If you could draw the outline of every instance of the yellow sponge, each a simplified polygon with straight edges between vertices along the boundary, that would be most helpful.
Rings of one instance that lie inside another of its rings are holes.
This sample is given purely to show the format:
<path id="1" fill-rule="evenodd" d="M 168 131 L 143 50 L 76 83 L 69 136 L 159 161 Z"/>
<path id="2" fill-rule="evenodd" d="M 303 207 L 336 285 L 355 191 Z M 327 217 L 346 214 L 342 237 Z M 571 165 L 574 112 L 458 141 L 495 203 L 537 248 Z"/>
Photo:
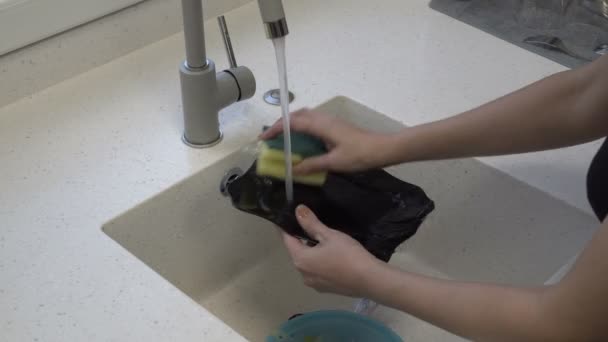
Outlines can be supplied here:
<path id="1" fill-rule="evenodd" d="M 283 149 L 283 136 L 278 137 L 270 140 L 260 142 L 256 171 L 257 175 L 271 177 L 284 180 L 286 172 L 285 165 L 285 155 Z M 292 143 L 292 163 L 295 165 L 301 162 L 306 158 L 326 153 L 327 151 L 323 142 L 316 138 L 303 133 L 293 132 L 291 141 Z M 307 175 L 302 175 L 294 176 L 294 182 L 314 186 L 322 186 L 327 178 L 327 172 L 320 172 Z"/>

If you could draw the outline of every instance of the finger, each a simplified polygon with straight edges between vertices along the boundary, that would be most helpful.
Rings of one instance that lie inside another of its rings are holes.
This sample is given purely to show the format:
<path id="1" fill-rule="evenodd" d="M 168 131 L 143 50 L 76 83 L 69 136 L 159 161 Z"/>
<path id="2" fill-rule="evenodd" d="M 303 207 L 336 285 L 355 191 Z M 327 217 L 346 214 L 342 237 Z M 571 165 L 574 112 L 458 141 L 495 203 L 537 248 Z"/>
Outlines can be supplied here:
<path id="1" fill-rule="evenodd" d="M 299 253 L 300 253 L 307 248 L 300 240 L 284 232 L 282 234 L 284 243 L 289 253 L 293 260 Z"/>
<path id="2" fill-rule="evenodd" d="M 266 130 L 260 134 L 258 138 L 262 140 L 266 140 L 271 139 L 275 137 L 283 132 L 283 118 L 278 119 L 273 125 Z M 290 117 L 297 116 L 301 115 L 308 112 L 310 110 L 307 108 L 303 108 L 301 109 L 291 113 Z"/>
<path id="3" fill-rule="evenodd" d="M 259 139 L 264 140 L 272 139 L 283 132 L 283 126 L 282 119 L 279 119 L 269 128 L 263 132 L 259 135 Z"/>
<path id="4" fill-rule="evenodd" d="M 331 164 L 331 154 L 325 154 L 315 157 L 310 157 L 303 160 L 299 164 L 294 165 L 293 170 L 294 174 L 301 175 L 305 175 L 317 172 L 330 170 Z"/>
<path id="5" fill-rule="evenodd" d="M 298 114 L 291 117 L 290 127 L 295 131 L 309 134 L 319 138 L 328 143 L 333 143 L 333 139 L 331 135 L 330 124 L 329 118 L 324 115 L 309 111 L 303 111 Z"/>
<path id="6" fill-rule="evenodd" d="M 304 205 L 299 205 L 296 209 L 296 216 L 299 223 L 306 232 L 314 239 L 321 243 L 324 239 L 329 228 L 324 225 L 309 208 Z"/>
<path id="7" fill-rule="evenodd" d="M 294 111 L 290 114 L 291 119 L 292 118 L 297 116 L 306 115 L 311 115 L 309 114 L 313 112 L 309 109 L 310 108 L 305 107 L 298 110 Z"/>

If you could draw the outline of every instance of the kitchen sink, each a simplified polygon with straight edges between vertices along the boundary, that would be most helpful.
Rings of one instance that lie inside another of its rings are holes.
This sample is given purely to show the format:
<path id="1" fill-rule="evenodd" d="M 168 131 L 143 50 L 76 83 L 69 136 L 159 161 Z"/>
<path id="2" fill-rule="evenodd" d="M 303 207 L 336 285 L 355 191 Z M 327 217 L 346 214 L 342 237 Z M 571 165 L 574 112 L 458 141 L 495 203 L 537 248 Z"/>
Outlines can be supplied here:
<path id="1" fill-rule="evenodd" d="M 318 293 L 304 286 L 299 275 L 293 268 L 275 227 L 265 220 L 237 211 L 219 191 L 220 182 L 228 170 L 244 162 L 247 154 L 239 150 L 106 223 L 102 228 L 105 233 L 172 284 L 246 338 L 256 342 L 261 340 L 292 315 L 313 310 L 334 308 L 351 309 L 354 301 L 350 298 Z M 416 235 L 401 246 L 390 262 L 404 269 L 443 278 L 522 285 L 541 284 L 578 252 L 590 237 L 596 224 L 591 216 L 474 159 L 463 159 L 437 162 L 412 163 L 389 168 L 389 172 L 404 180 L 421 186 L 436 203 L 436 210 L 429 216 Z M 366 128 L 387 132 L 402 128 L 402 124 L 345 97 L 337 97 L 320 106 L 321 110 L 344 118 Z M 453 341 L 459 338 L 410 316 L 382 306 L 373 314 L 407 340 L 416 341 Z"/>

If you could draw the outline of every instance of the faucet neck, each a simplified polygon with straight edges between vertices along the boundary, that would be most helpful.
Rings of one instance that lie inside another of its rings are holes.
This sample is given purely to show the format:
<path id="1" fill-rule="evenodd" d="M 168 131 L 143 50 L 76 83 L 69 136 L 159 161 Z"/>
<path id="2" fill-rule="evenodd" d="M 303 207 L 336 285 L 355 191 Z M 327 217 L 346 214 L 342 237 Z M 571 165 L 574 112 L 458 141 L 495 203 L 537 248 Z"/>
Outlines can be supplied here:
<path id="1" fill-rule="evenodd" d="M 205 69 L 208 65 L 206 54 L 204 28 L 203 20 L 204 16 L 202 2 L 201 0 L 182 0 L 182 5 L 184 29 L 186 56 L 186 64 L 189 68 L 196 69 Z"/>

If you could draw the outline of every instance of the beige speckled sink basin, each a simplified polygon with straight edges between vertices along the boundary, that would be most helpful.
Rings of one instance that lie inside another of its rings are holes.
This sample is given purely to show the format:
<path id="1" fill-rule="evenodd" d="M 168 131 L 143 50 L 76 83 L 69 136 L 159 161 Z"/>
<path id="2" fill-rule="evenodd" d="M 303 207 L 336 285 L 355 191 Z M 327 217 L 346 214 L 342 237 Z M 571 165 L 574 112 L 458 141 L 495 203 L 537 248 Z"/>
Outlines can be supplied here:
<path id="1" fill-rule="evenodd" d="M 103 231 L 147 265 L 242 335 L 253 341 L 260 341 L 278 325 L 295 313 L 325 308 L 351 308 L 353 299 L 330 295 L 322 295 L 302 286 L 299 274 L 294 271 L 273 225 L 261 219 L 236 211 L 219 191 L 219 183 L 226 171 L 241 162 L 242 156 L 236 152 L 103 225 Z M 388 169 L 396 176 L 421 186 L 435 202 L 437 207 L 414 237 L 401 246 L 391 262 L 405 269 L 447 278 L 520 284 L 541 284 L 575 254 L 590 237 L 595 223 L 590 216 L 473 159 L 408 164 Z M 374 315 L 409 341 L 451 341 L 459 338 L 409 316 L 387 308 L 379 308 Z M 400 128 L 402 124 L 344 97 L 337 97 L 322 106 L 323 110 L 342 116 L 355 123 L 372 129 L 388 131 Z"/>

